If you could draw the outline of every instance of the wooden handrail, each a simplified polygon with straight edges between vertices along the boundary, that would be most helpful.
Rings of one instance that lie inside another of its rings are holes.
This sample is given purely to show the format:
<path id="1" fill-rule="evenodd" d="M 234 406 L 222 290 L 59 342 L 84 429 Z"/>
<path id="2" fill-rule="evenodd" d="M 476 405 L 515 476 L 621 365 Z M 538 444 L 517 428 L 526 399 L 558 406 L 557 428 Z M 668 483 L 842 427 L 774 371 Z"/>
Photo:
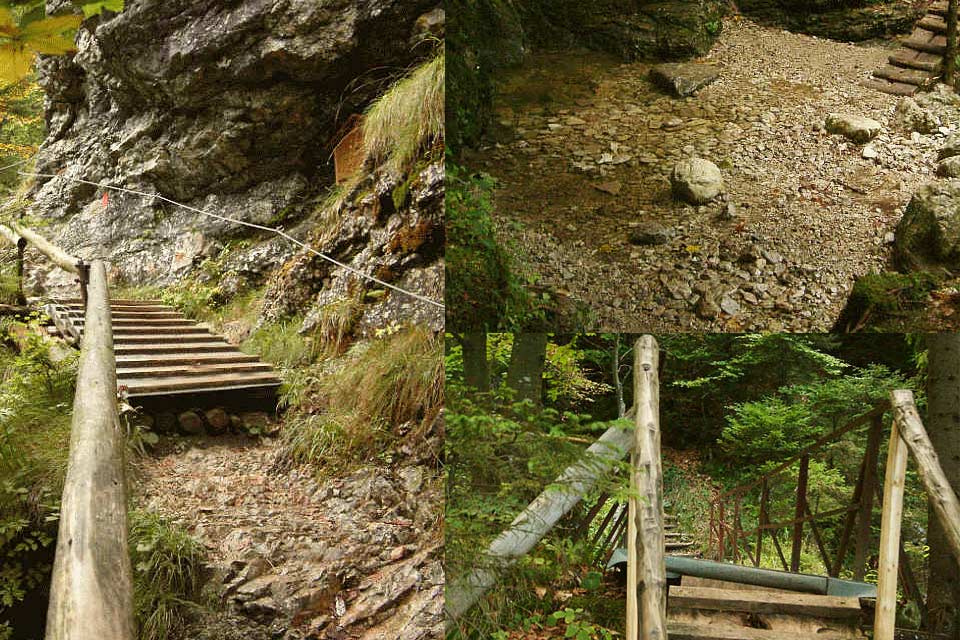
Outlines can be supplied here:
<path id="1" fill-rule="evenodd" d="M 724 500 L 734 496 L 744 494 L 760 486 L 763 481 L 771 479 L 817 449 L 838 439 L 857 428 L 862 427 L 876 417 L 885 413 L 891 409 L 888 401 L 881 401 L 875 405 L 873 409 L 857 417 L 838 429 L 820 438 L 801 450 L 796 454 L 770 471 L 763 474 L 753 482 L 735 487 L 721 494 L 718 498 Z"/>
<path id="2" fill-rule="evenodd" d="M 626 640 L 666 640 L 666 587 L 665 546 L 660 441 L 658 364 L 659 366 L 659 348 L 653 336 L 644 335 L 635 344 L 634 389 L 635 393 L 636 423 L 631 464 L 630 528 L 628 532 L 627 599 Z"/>
<path id="3" fill-rule="evenodd" d="M 31 229 L 22 225 L 15 221 L 10 221 L 9 227 L 21 237 L 25 239 L 36 247 L 39 251 L 45 255 L 55 264 L 62 269 L 75 274 L 80 274 L 80 269 L 78 265 L 82 263 L 81 259 L 71 255 Z"/>
<path id="4" fill-rule="evenodd" d="M 132 640 L 134 636 L 132 596 L 132 574 L 127 539 L 127 497 L 124 464 L 125 445 L 117 408 L 117 389 L 110 306 L 105 263 L 95 260 L 91 266 L 91 277 L 74 405 L 68 468 L 65 480 L 47 620 L 46 640 Z"/>

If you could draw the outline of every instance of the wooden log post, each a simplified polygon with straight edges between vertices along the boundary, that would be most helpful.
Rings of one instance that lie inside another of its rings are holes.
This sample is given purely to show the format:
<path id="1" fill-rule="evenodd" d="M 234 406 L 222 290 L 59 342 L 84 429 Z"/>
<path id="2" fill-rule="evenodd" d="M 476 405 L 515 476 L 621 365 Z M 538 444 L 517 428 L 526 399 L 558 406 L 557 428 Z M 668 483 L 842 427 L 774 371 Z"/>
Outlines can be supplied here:
<path id="1" fill-rule="evenodd" d="M 917 463 L 920 479 L 928 495 L 929 501 L 939 520 L 956 561 L 960 565 L 960 501 L 949 482 L 941 466 L 936 452 L 924 428 L 914 403 L 912 391 L 906 390 L 894 390 L 891 394 L 895 419 L 899 425 L 899 432 L 906 446 L 913 455 Z"/>
<path id="2" fill-rule="evenodd" d="M 766 513 L 769 496 L 769 491 L 767 479 L 763 478 L 761 487 L 761 491 L 759 512 L 757 532 L 756 551 L 754 562 L 754 567 L 759 567 L 761 562 L 762 552 L 762 547 L 764 531 L 763 526 L 766 522 Z"/>
<path id="3" fill-rule="evenodd" d="M 582 497 L 628 453 L 634 438 L 631 430 L 615 425 L 606 431 L 599 440 L 588 448 L 584 457 L 569 467 L 545 490 L 518 515 L 507 529 L 491 542 L 482 557 L 482 564 L 468 574 L 450 582 L 446 589 L 444 607 L 448 629 L 496 583 L 500 571 L 530 551 L 559 520 L 581 501 Z"/>
<path id="4" fill-rule="evenodd" d="M 634 392 L 636 410 L 635 451 L 636 465 L 633 470 L 638 497 L 636 509 L 637 549 L 636 579 L 642 587 L 639 597 L 640 637 L 644 640 L 666 640 L 666 586 L 665 547 L 661 459 L 660 454 L 659 395 L 658 367 L 659 363 L 659 348 L 653 336 L 644 335 L 635 343 Z M 637 589 L 637 582 L 627 584 L 628 593 Z"/>
<path id="5" fill-rule="evenodd" d="M 957 28 L 958 0 L 948 0 L 948 4 L 946 20 L 947 31 L 943 70 L 944 76 L 944 83 L 954 88 L 956 66 L 957 44 Z"/>
<path id="6" fill-rule="evenodd" d="M 117 389 L 110 308 L 105 264 L 97 260 L 92 264 L 90 291 L 74 406 L 68 467 L 63 492 L 60 520 L 47 620 L 46 640 L 132 640 L 134 636 L 131 569 L 127 539 L 127 502 L 124 463 L 125 444 L 117 409 Z"/>
<path id="7" fill-rule="evenodd" d="M 859 507 L 857 514 L 857 529 L 855 551 L 854 580 L 862 581 L 865 575 L 866 569 L 867 552 L 870 545 L 870 541 L 873 507 L 873 500 L 877 478 L 877 466 L 883 421 L 882 416 L 876 416 L 869 432 L 863 467 L 863 476 Z"/>
<path id="8" fill-rule="evenodd" d="M 791 566 L 790 571 L 795 573 L 799 571 L 803 537 L 803 520 L 805 516 L 805 508 L 809 469 L 809 456 L 805 455 L 801 458 L 798 476 L 798 481 L 795 508 L 795 520 L 794 524 L 791 557 Z"/>
<path id="9" fill-rule="evenodd" d="M 881 523 L 880 556 L 878 566 L 878 583 L 874 625 L 874 640 L 894 640 L 896 616 L 899 549 L 908 450 L 905 443 L 899 434 L 899 420 L 895 411 L 888 452 Z"/>

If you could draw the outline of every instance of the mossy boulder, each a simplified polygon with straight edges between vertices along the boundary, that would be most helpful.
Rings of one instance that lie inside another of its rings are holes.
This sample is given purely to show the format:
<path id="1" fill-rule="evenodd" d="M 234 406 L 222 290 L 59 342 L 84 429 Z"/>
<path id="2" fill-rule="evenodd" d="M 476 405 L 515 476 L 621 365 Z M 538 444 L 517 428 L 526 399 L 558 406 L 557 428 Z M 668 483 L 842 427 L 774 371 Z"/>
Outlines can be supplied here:
<path id="1" fill-rule="evenodd" d="M 929 183 L 921 187 L 913 196 L 895 231 L 894 256 L 897 267 L 904 271 L 914 271 L 940 269 L 960 274 L 960 178 Z"/>

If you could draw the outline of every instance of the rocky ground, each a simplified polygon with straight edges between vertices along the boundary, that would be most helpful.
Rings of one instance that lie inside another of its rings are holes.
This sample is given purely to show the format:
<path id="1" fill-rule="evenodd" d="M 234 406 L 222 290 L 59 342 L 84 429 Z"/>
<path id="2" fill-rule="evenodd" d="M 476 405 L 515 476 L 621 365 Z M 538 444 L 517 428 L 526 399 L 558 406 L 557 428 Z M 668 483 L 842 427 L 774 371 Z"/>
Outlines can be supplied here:
<path id="1" fill-rule="evenodd" d="M 723 35 L 703 62 L 719 66 L 720 78 L 693 97 L 673 98 L 650 84 L 646 64 L 620 64 L 587 52 L 541 55 L 503 81 L 498 98 L 495 142 L 466 157 L 466 163 L 500 179 L 497 203 L 499 233 L 542 283 L 593 308 L 600 327 L 634 331 L 829 330 L 837 320 L 857 276 L 884 269 L 890 257 L 893 231 L 914 189 L 933 177 L 937 150 L 958 121 L 921 135 L 897 124 L 897 98 L 862 87 L 861 82 L 884 62 L 894 44 L 858 46 L 789 33 L 735 18 L 725 21 Z M 668 177 L 678 160 L 695 156 L 711 160 L 722 169 L 726 193 L 708 205 L 693 207 L 673 200 Z M 825 116 L 832 111 L 871 117 L 884 125 L 879 137 L 865 147 L 824 131 Z"/>
<path id="2" fill-rule="evenodd" d="M 224 611 L 200 614 L 184 637 L 202 639 L 401 638 L 413 640 L 441 637 L 443 576 L 439 558 L 442 542 L 442 487 L 433 470 L 427 466 L 371 464 L 345 477 L 318 482 L 310 469 L 278 467 L 274 440 L 222 437 L 168 441 L 160 452 L 139 460 L 134 485 L 139 503 L 183 526 L 206 546 L 212 577 L 209 586 Z"/>

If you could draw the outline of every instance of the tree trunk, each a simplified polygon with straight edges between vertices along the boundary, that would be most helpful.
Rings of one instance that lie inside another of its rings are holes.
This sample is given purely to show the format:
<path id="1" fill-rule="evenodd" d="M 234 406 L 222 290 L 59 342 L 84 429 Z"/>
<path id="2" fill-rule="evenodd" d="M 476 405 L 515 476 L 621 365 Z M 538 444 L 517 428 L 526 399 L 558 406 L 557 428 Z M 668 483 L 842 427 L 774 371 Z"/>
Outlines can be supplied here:
<path id="1" fill-rule="evenodd" d="M 542 377 L 546 354 L 547 335 L 543 333 L 516 333 L 514 339 L 507 377 L 507 386 L 515 391 L 515 400 L 520 401 L 529 399 L 539 406 L 542 399 Z"/>
<path id="2" fill-rule="evenodd" d="M 465 384 L 481 392 L 487 392 L 490 388 L 489 368 L 486 351 L 487 341 L 487 334 L 482 332 L 459 334 L 458 338 L 462 348 L 463 358 L 464 380 Z"/>
<path id="3" fill-rule="evenodd" d="M 928 336 L 928 392 L 927 431 L 947 479 L 956 493 L 960 493 L 960 334 L 938 334 Z M 929 579 L 927 610 L 931 632 L 949 634 L 954 639 L 960 638 L 960 569 L 950 552 L 945 532 L 931 506 L 928 517 Z"/>
<path id="4" fill-rule="evenodd" d="M 613 370 L 611 371 L 615 386 L 615 393 L 617 405 L 617 414 L 618 418 L 622 418 L 626 412 L 626 408 L 624 400 L 623 385 L 620 375 L 620 358 L 619 353 L 621 341 L 621 333 L 616 333 L 611 365 Z"/>
<path id="5" fill-rule="evenodd" d="M 944 82 L 953 89 L 955 82 L 955 69 L 957 50 L 957 22 L 958 0 L 949 0 L 946 21 L 947 30 L 946 41 L 946 50 L 944 56 Z"/>

